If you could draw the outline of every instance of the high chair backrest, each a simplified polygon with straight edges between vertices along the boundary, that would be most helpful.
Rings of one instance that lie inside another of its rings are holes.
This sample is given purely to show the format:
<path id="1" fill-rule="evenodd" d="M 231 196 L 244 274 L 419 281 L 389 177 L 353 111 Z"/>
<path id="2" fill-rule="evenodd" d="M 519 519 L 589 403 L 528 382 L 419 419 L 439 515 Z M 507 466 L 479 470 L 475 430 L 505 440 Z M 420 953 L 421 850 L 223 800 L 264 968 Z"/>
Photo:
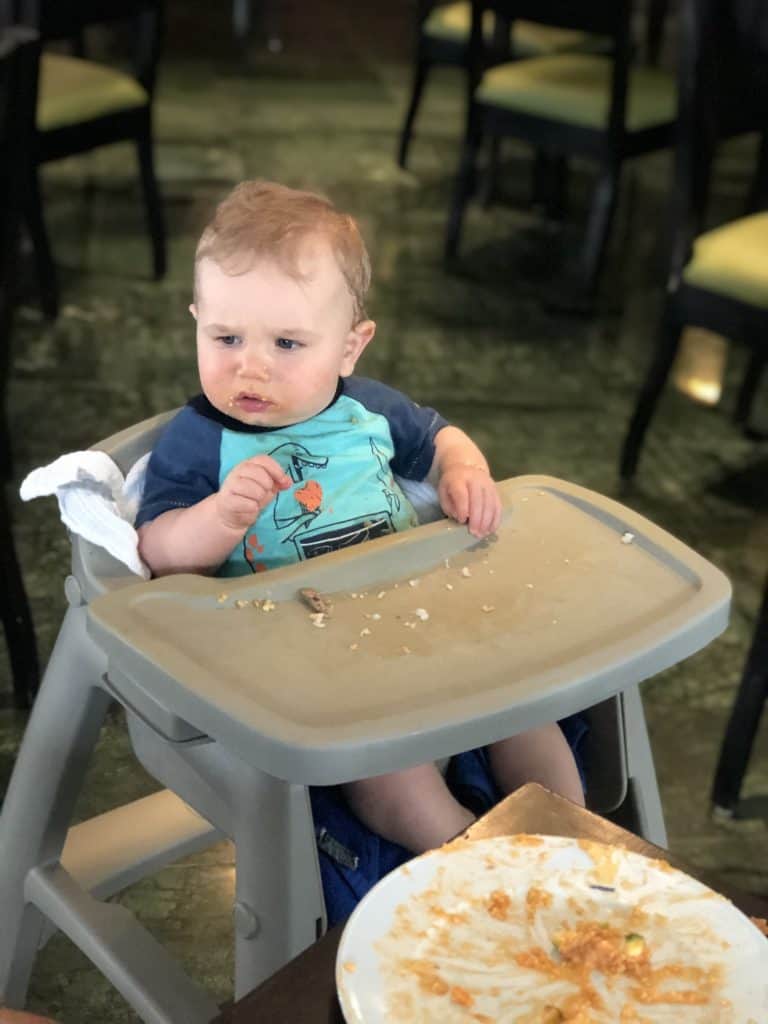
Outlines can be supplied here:
<path id="1" fill-rule="evenodd" d="M 84 600 L 88 602 L 94 597 L 111 590 L 137 583 L 137 577 L 101 547 L 85 540 L 76 534 L 72 534 L 72 571 Z M 124 474 L 143 456 L 152 450 L 161 432 L 176 410 L 172 410 L 147 419 L 128 428 L 93 446 L 97 450 L 106 452 L 115 462 Z"/>

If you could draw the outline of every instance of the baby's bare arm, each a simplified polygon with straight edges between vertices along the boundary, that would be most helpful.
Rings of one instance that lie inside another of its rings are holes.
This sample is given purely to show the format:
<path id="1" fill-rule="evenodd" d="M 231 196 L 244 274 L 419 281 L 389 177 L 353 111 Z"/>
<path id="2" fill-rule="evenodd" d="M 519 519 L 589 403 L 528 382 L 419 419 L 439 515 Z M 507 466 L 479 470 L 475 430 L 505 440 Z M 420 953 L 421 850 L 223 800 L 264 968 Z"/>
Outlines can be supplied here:
<path id="1" fill-rule="evenodd" d="M 453 797 L 437 767 L 430 763 L 388 774 L 347 784 L 343 788 L 345 797 L 354 814 L 377 834 L 417 854 L 441 845 L 465 830 L 476 818 Z"/>
<path id="2" fill-rule="evenodd" d="M 212 573 L 219 567 L 245 533 L 242 529 L 228 527 L 220 521 L 215 500 L 218 495 L 212 495 L 197 504 L 187 508 L 169 510 L 150 522 L 139 528 L 139 554 L 156 577 L 176 573 Z"/>
<path id="3" fill-rule="evenodd" d="M 139 529 L 139 553 L 155 576 L 184 572 L 211 573 L 219 567 L 266 506 L 271 503 L 278 491 L 290 487 L 291 481 L 276 461 L 268 456 L 257 456 L 240 463 L 228 474 L 219 491 L 187 508 L 169 510 Z"/>
<path id="4" fill-rule="evenodd" d="M 435 437 L 435 454 L 428 478 L 436 485 L 443 513 L 461 523 L 466 523 L 472 535 L 482 538 L 495 531 L 501 520 L 501 501 L 484 455 L 474 442 L 462 431 L 452 426 L 444 426 Z"/>

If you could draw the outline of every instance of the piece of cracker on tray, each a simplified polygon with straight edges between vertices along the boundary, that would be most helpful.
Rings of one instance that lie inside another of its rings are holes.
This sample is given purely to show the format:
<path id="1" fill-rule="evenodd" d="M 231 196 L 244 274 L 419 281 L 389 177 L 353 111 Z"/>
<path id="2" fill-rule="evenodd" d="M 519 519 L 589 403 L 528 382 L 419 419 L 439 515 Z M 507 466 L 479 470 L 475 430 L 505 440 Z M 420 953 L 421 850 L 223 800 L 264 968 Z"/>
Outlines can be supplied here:
<path id="1" fill-rule="evenodd" d="M 303 588 L 299 590 L 299 596 L 303 603 L 313 612 L 317 613 L 330 614 L 332 607 L 330 600 L 312 588 Z"/>

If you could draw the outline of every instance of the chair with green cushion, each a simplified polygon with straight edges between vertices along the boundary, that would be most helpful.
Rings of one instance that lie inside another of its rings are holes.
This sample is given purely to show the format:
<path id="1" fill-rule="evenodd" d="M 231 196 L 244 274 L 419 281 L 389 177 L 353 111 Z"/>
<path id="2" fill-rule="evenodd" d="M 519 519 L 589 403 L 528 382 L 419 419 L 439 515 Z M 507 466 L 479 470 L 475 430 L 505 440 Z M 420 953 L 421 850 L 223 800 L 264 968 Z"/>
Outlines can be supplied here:
<path id="1" fill-rule="evenodd" d="M 452 261 L 458 250 L 465 210 L 475 185 L 475 164 L 482 139 L 514 136 L 562 157 L 578 156 L 598 162 L 599 175 L 577 272 L 579 291 L 591 296 L 598 281 L 618 195 L 623 160 L 669 146 L 673 138 L 676 114 L 676 93 L 674 76 L 658 68 L 632 65 L 633 49 L 631 34 L 632 0 L 596 0 L 575 4 L 562 0 L 474 0 L 469 59 L 474 86 L 462 157 L 445 239 L 445 257 Z M 611 40 L 611 54 L 569 52 L 488 66 L 487 44 L 480 27 L 489 11 L 512 20 L 512 28 L 518 19 L 589 33 Z"/>
<path id="2" fill-rule="evenodd" d="M 15 19 L 38 30 L 43 41 L 81 40 L 90 26 L 129 22 L 134 57 L 128 70 L 75 56 L 44 51 L 40 64 L 37 100 L 36 165 L 31 176 L 25 215 L 35 253 L 44 311 L 53 318 L 58 312 L 59 298 L 56 270 L 46 229 L 38 172 L 39 165 L 120 141 L 133 141 L 136 146 L 148 226 L 151 238 L 154 276 L 160 279 L 166 270 L 165 229 L 161 202 L 154 167 L 152 124 L 152 105 L 162 26 L 162 1 L 154 0 L 15 0 Z"/>
<path id="3" fill-rule="evenodd" d="M 634 476 L 644 438 L 662 393 L 686 326 L 700 326 L 748 346 L 749 366 L 736 401 L 736 420 L 747 425 L 753 398 L 768 355 L 768 4 L 763 0 L 684 0 L 681 25 L 680 122 L 672 200 L 672 248 L 666 295 L 654 353 L 634 409 L 621 454 L 620 473 L 626 485 Z M 751 646 L 723 740 L 712 790 L 713 807 L 723 816 L 731 816 L 737 811 L 741 787 L 768 692 L 768 580 L 757 617 Z M 719 141 L 745 132 L 759 132 L 758 157 L 745 217 L 704 231 L 711 172 Z"/>
<path id="4" fill-rule="evenodd" d="M 750 366 L 736 402 L 736 420 L 746 424 L 762 366 L 768 355 L 768 7 L 763 0 L 685 0 L 682 11 L 680 71 L 680 123 L 671 211 L 672 239 L 666 296 L 656 349 L 634 410 L 622 450 L 620 472 L 626 482 L 635 474 L 644 437 L 667 379 L 686 325 L 703 327 L 749 346 Z M 719 141 L 749 132 L 761 132 L 761 144 L 745 217 L 705 230 L 706 202 L 713 163 Z"/>
<path id="5" fill-rule="evenodd" d="M 471 23 L 471 3 L 467 0 L 437 4 L 432 0 L 421 0 L 418 12 L 413 85 L 406 115 L 401 132 L 398 150 L 398 164 L 405 169 L 415 120 L 430 71 L 435 64 L 468 67 L 468 45 Z M 484 30 L 490 50 L 489 62 L 504 61 L 513 58 L 527 58 L 568 51 L 595 48 L 605 45 L 605 41 L 582 32 L 524 21 L 516 23 L 513 32 L 501 25 L 495 37 L 495 17 L 490 11 L 484 22 Z"/>

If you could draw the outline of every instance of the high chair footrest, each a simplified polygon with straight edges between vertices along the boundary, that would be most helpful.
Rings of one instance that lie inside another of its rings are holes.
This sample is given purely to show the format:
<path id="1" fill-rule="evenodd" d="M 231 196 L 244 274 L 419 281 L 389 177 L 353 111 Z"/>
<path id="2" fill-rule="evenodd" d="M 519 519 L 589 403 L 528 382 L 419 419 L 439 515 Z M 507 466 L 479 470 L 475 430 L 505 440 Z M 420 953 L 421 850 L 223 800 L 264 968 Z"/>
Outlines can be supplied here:
<path id="1" fill-rule="evenodd" d="M 82 888 L 98 899 L 106 898 L 173 861 L 206 848 L 224 836 L 177 796 L 168 790 L 161 791 L 104 813 L 70 828 L 61 859 L 62 866 Z"/>
<path id="2" fill-rule="evenodd" d="M 207 993 L 192 982 L 158 942 L 141 926 L 127 909 L 119 905 L 102 903 L 83 891 L 61 866 L 33 869 L 26 880 L 25 896 L 82 950 L 85 954 L 112 983 L 147 1024 L 208 1024 L 219 1014 L 218 1006 Z"/>

